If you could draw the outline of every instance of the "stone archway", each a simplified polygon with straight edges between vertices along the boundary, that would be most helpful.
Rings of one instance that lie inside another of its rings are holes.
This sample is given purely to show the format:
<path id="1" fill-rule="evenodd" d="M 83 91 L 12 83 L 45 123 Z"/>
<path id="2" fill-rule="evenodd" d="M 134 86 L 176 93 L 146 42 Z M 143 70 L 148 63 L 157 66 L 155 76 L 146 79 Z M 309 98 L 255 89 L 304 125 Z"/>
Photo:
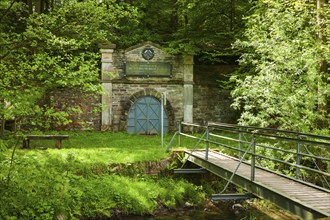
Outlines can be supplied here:
<path id="1" fill-rule="evenodd" d="M 156 105 L 156 100 L 159 104 L 160 103 L 161 97 L 161 93 L 154 89 L 147 88 L 139 91 L 130 96 L 125 105 L 123 109 L 123 115 L 122 119 L 124 119 L 125 126 L 127 131 L 130 132 L 128 128 L 129 128 L 130 111 L 136 103 L 140 103 L 144 104 L 145 100 L 141 100 L 141 102 L 138 101 L 143 97 L 150 97 L 152 98 L 151 103 L 152 101 L 151 105 Z M 167 124 L 165 129 L 166 131 L 175 129 L 174 128 L 174 112 L 170 102 L 167 98 L 164 111 L 164 115 L 166 115 L 166 122 Z M 150 107 L 149 105 L 149 108 L 153 108 L 156 106 Z"/>
<path id="2" fill-rule="evenodd" d="M 159 100 L 161 99 L 161 92 L 167 92 L 168 99 L 166 101 L 166 111 L 169 121 L 169 130 L 175 130 L 175 120 L 183 120 L 187 122 L 193 122 L 193 87 L 194 83 L 193 72 L 193 56 L 189 55 L 173 55 L 169 54 L 158 45 L 151 42 L 144 42 L 144 43 L 125 49 L 116 49 L 115 45 L 109 44 L 101 45 L 102 61 L 102 84 L 104 91 L 102 95 L 102 111 L 101 118 L 102 130 L 110 129 L 114 131 L 123 131 L 127 130 L 127 121 L 130 108 L 137 99 L 142 96 L 152 96 Z M 153 51 L 154 57 L 146 58 L 142 53 L 146 51 Z"/>
<path id="3" fill-rule="evenodd" d="M 156 134 L 161 133 L 162 129 L 162 123 L 163 125 L 163 130 L 166 134 L 168 131 L 168 118 L 164 108 L 162 110 L 161 102 L 154 97 L 150 96 L 142 96 L 136 100 L 131 107 L 128 114 L 127 125 L 127 133 L 148 134 Z"/>

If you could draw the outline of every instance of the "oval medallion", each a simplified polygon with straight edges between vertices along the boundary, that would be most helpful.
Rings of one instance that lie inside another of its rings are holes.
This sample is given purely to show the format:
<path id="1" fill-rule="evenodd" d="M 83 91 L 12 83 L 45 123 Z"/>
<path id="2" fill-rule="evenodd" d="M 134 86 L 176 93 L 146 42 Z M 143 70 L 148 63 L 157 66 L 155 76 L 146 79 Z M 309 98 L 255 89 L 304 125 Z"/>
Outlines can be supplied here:
<path id="1" fill-rule="evenodd" d="M 151 48 L 144 48 L 142 52 L 142 57 L 146 60 L 151 60 L 154 56 L 154 50 Z"/>

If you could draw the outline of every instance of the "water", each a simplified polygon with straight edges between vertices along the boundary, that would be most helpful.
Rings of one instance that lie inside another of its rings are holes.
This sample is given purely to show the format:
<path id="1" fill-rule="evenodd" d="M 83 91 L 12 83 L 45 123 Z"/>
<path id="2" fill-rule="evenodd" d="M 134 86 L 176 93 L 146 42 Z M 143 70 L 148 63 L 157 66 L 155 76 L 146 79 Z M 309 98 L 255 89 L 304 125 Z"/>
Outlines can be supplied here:
<path id="1" fill-rule="evenodd" d="M 215 211 L 211 211 L 187 209 L 181 210 L 166 211 L 168 212 L 161 214 L 156 215 L 158 216 L 127 216 L 116 218 L 112 218 L 110 219 L 117 220 L 175 220 L 226 220 L 255 219 L 252 217 L 251 219 L 251 214 L 245 211 L 240 210 L 240 212 L 236 210 L 236 214 L 235 211 L 230 207 L 222 207 L 222 209 L 218 209 Z"/>
<path id="2" fill-rule="evenodd" d="M 170 220 L 174 219 L 179 220 L 222 220 L 235 219 L 238 217 L 237 216 L 231 213 L 208 212 L 202 211 L 186 211 L 184 212 L 179 212 L 171 213 L 165 216 L 160 216 L 148 218 L 146 218 L 144 219 L 151 220 Z"/>
<path id="3" fill-rule="evenodd" d="M 114 218 L 114 220 L 165 220 L 213 220 L 228 220 L 228 219 L 232 220 L 237 219 L 242 219 L 236 217 L 238 216 L 234 215 L 223 214 L 216 212 L 195 211 L 176 211 L 172 213 L 168 213 L 165 215 L 161 215 L 152 217 L 142 216 L 127 216 L 119 218 Z"/>
<path id="4" fill-rule="evenodd" d="M 262 208 L 243 204 L 243 206 L 239 203 L 220 203 L 215 206 L 209 208 L 205 210 L 201 209 L 186 209 L 167 211 L 163 213 L 159 214 L 155 216 L 129 216 L 115 217 L 109 218 L 112 220 L 275 220 L 273 219 L 282 220 L 298 220 L 297 217 L 276 208 L 271 208 L 267 206 L 262 206 Z M 242 207 L 246 207 L 246 209 Z"/>

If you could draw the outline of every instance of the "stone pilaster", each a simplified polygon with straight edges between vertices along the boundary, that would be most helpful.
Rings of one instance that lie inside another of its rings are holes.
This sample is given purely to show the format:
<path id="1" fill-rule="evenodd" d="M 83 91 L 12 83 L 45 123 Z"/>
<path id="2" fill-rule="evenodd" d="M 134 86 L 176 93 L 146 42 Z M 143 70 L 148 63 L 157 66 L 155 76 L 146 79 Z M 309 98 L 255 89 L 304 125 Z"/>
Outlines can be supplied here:
<path id="1" fill-rule="evenodd" d="M 193 121 L 193 63 L 193 56 L 191 55 L 183 55 L 183 64 L 184 84 L 183 99 L 184 109 L 184 122 L 187 122 L 192 123 Z"/>
<path id="2" fill-rule="evenodd" d="M 115 48 L 115 44 L 103 44 L 105 45 L 100 45 L 101 49 L 100 51 L 102 55 L 102 67 L 101 65 L 102 76 L 101 76 L 103 92 L 102 95 L 102 107 L 101 128 L 103 130 L 107 130 L 111 128 L 112 122 L 112 84 L 111 79 L 115 77 L 116 69 L 113 63 L 113 53 Z"/>

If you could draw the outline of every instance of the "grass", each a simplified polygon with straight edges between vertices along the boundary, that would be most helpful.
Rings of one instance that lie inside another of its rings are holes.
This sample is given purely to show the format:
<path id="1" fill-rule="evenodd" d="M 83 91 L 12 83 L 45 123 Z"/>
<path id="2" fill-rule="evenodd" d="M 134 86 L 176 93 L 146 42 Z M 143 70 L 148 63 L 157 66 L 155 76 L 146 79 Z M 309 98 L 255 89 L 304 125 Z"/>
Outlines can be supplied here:
<path id="1" fill-rule="evenodd" d="M 62 140 L 62 149 L 59 150 L 54 147 L 54 140 L 46 140 L 39 141 L 35 140 L 30 143 L 32 150 L 27 149 L 19 150 L 21 154 L 26 154 L 26 155 L 39 153 L 42 154 L 48 154 L 62 156 L 66 156 L 70 154 L 75 155 L 80 161 L 88 163 L 132 163 L 142 161 L 157 161 L 170 155 L 164 151 L 167 148 L 161 148 L 161 137 L 157 135 L 150 136 L 144 135 L 138 135 L 122 133 L 100 132 L 62 132 L 60 133 L 69 135 L 69 140 Z M 165 142 L 168 143 L 171 136 L 170 134 L 165 136 Z"/>
<path id="2" fill-rule="evenodd" d="M 12 149 L 4 150 L 2 141 L 0 139 L 0 194 L 0 219 L 56 219 L 63 215 L 68 219 L 95 218 L 107 216 L 113 216 L 113 211 L 119 211 L 125 214 L 134 214 L 141 215 L 154 213 L 158 206 L 172 208 L 182 205 L 187 201 L 192 204 L 200 204 L 204 199 L 204 193 L 197 187 L 183 179 L 173 179 L 169 176 L 160 178 L 156 176 L 149 176 L 142 173 L 132 173 L 128 175 L 124 173 L 113 173 L 109 164 L 116 163 L 132 163 L 146 161 L 158 161 L 169 156 L 165 151 L 166 147 L 162 148 L 160 136 L 133 135 L 122 133 L 100 132 L 60 132 L 69 135 L 69 139 L 63 141 L 62 149 L 55 149 L 54 140 L 44 141 L 30 141 L 31 149 L 17 149 L 13 161 L 11 157 Z M 173 135 L 170 134 L 165 136 L 165 147 Z M 9 140 L 5 143 L 9 146 L 16 141 Z M 58 132 L 49 132 L 54 134 Z"/>
<path id="3" fill-rule="evenodd" d="M 62 149 L 55 148 L 55 140 L 36 140 L 30 141 L 30 145 L 31 149 L 18 149 L 18 155 L 32 156 L 40 158 L 49 157 L 44 155 L 49 155 L 66 158 L 68 155 L 72 155 L 81 162 L 93 164 L 98 163 L 110 164 L 115 163 L 131 163 L 145 161 L 158 161 L 169 156 L 170 153 L 165 152 L 173 134 L 171 133 L 164 136 L 164 147 L 161 146 L 161 135 L 145 135 L 129 134 L 120 132 L 116 133 L 110 132 L 93 131 L 75 132 L 76 131 L 46 132 L 45 134 L 64 134 L 69 135 L 69 139 L 62 141 Z M 171 145 L 171 149 L 176 149 L 180 148 L 185 149 L 199 148 L 200 149 L 205 148 L 205 143 L 201 142 L 196 148 L 195 145 L 198 140 L 182 137 L 182 146 L 178 148 L 178 138 L 176 137 Z"/>

